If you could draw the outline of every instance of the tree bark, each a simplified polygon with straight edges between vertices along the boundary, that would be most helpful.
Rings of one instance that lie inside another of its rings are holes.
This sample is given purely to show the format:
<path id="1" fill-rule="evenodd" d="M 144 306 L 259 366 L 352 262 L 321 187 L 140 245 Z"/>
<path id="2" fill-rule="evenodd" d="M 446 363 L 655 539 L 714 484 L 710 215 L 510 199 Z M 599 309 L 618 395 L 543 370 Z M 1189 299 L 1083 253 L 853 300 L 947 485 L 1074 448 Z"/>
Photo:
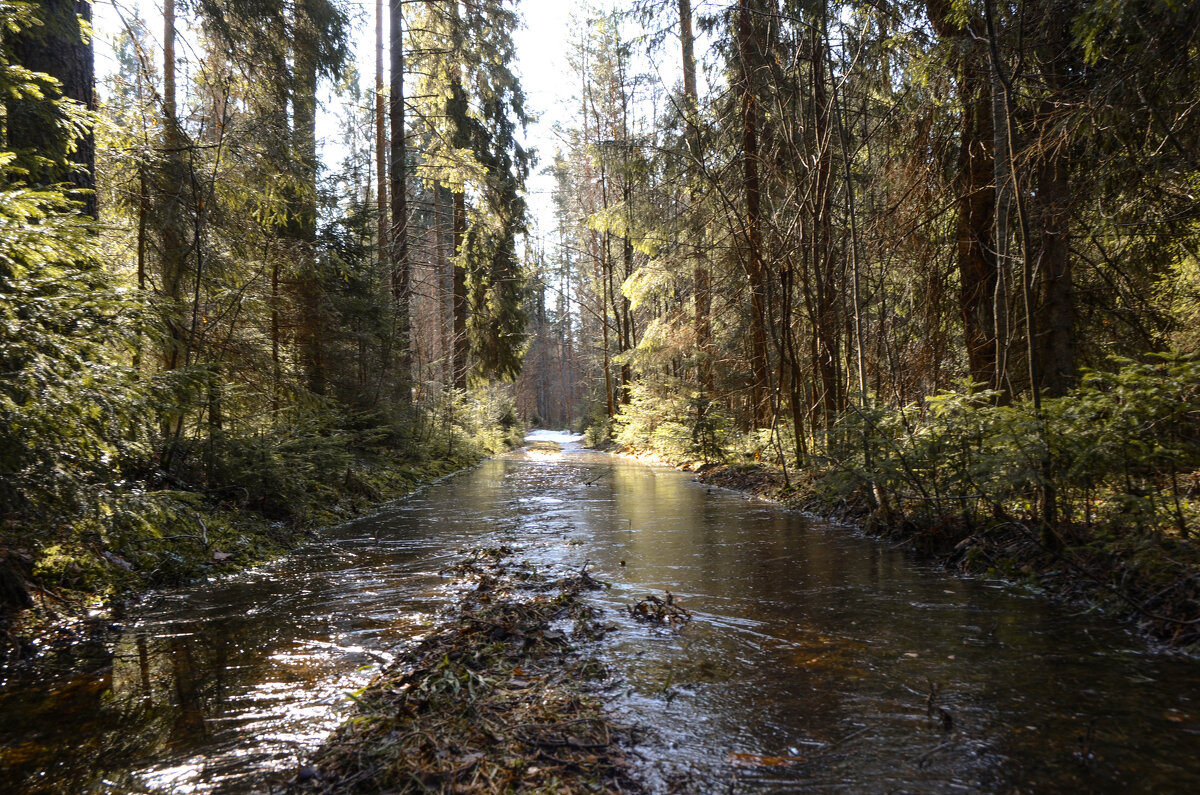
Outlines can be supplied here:
<path id="1" fill-rule="evenodd" d="M 770 409 L 768 382 L 770 378 L 766 326 L 766 278 L 762 250 L 761 207 L 761 187 L 758 170 L 758 113 L 754 82 L 755 73 L 761 42 L 754 23 L 750 0 L 739 0 L 737 40 L 741 66 L 741 93 L 743 190 L 746 206 L 746 248 L 743 264 L 749 282 L 750 300 L 750 346 L 752 419 L 755 427 L 764 427 L 769 423 Z"/>
<path id="2" fill-rule="evenodd" d="M 1034 175 L 1037 194 L 1037 226 L 1040 230 L 1040 244 L 1037 292 L 1038 335 L 1035 351 L 1040 363 L 1037 370 L 1042 380 L 1038 386 L 1050 397 L 1062 397 L 1074 382 L 1075 364 L 1075 347 L 1072 272 L 1069 248 L 1070 193 L 1068 154 L 1056 149 L 1040 157 Z"/>
<path id="3" fill-rule="evenodd" d="M 1063 395 L 1074 382 L 1075 363 L 1074 292 L 1069 241 L 1071 211 L 1070 162 L 1070 142 L 1055 127 L 1060 108 L 1067 103 L 1068 82 L 1066 61 L 1070 36 L 1065 19 L 1047 19 L 1042 27 L 1043 42 L 1040 48 L 1041 74 L 1048 94 L 1038 109 L 1037 120 L 1040 136 L 1034 158 L 1035 203 L 1033 212 L 1040 237 L 1037 277 L 1037 342 L 1035 348 L 1042 387 L 1050 398 Z"/>
<path id="4" fill-rule="evenodd" d="M 433 189 L 433 211 L 432 226 L 434 238 L 434 300 L 441 361 L 441 381 L 446 388 L 453 385 L 453 349 L 452 328 L 453 306 L 453 261 L 445 255 L 444 197 L 446 189 L 440 184 L 434 184 Z"/>
<path id="5" fill-rule="evenodd" d="M 957 191 L 957 263 L 960 284 L 959 305 L 971 378 L 991 388 L 998 388 L 996 322 L 997 264 L 991 244 L 996 203 L 992 83 L 985 56 L 963 28 L 950 18 L 949 4 L 943 0 L 928 0 L 927 15 L 933 28 L 941 37 L 957 41 L 962 45 L 957 82 L 962 117 L 959 147 Z"/>
<path id="6" fill-rule="evenodd" d="M 381 260 L 387 260 L 389 248 L 388 223 L 388 209 L 387 158 L 386 149 L 388 145 L 384 93 L 384 23 L 383 0 L 376 0 L 376 45 L 375 100 L 376 170 L 378 221 L 378 248 Z"/>
<path id="7" fill-rule="evenodd" d="M 814 300 L 813 336 L 814 366 L 821 384 L 821 408 L 826 428 L 832 426 L 843 406 L 843 387 L 840 375 L 840 286 L 837 264 L 834 254 L 833 227 L 832 105 L 827 83 L 827 60 L 823 42 L 814 41 L 811 52 L 816 160 L 814 193 L 815 205 L 811 250 Z"/>
<path id="8" fill-rule="evenodd" d="M 713 392 L 711 299 L 711 275 L 706 256 L 701 246 L 704 232 L 703 219 L 696 205 L 695 177 L 689 177 L 688 210 L 690 215 L 686 223 L 692 237 L 694 328 L 698 361 L 697 374 L 702 391 Z M 699 126 L 691 0 L 678 0 L 683 73 L 685 113 L 688 129 L 689 156 L 694 165 L 703 162 L 702 144 Z M 695 165 L 686 171 L 694 172 Z"/>
<path id="9" fill-rule="evenodd" d="M 456 190 L 453 197 L 453 241 L 455 256 L 453 267 L 453 321 L 454 351 L 453 356 L 454 388 L 458 390 L 466 390 L 468 382 L 468 370 L 469 342 L 467 334 L 467 320 L 468 302 L 465 264 L 463 260 L 465 240 L 467 225 L 465 195 L 462 190 Z"/>
<path id="10" fill-rule="evenodd" d="M 855 188 L 852 177 L 851 160 L 847 130 L 843 115 L 843 105 L 839 97 L 836 80 L 831 95 L 838 130 L 839 146 L 842 157 L 847 213 L 850 229 L 850 252 L 853 335 L 855 347 L 855 362 L 859 391 L 859 400 L 865 405 L 868 401 L 860 290 L 859 249 Z M 833 57 L 828 30 L 827 11 L 822 16 L 822 45 L 832 75 L 833 69 Z"/>
<path id="11" fill-rule="evenodd" d="M 317 396 L 325 393 L 325 378 L 322 313 L 322 292 L 315 261 L 316 229 L 316 186 L 317 164 L 316 139 L 316 93 L 317 87 L 316 34 L 310 0 L 301 0 L 296 9 L 295 25 L 294 80 L 292 104 L 293 121 L 292 125 L 293 143 L 299 174 L 299 186 L 293 198 L 289 231 L 297 269 L 295 284 L 300 314 L 296 326 L 298 351 L 308 390 Z"/>
<path id="12" fill-rule="evenodd" d="M 390 236 L 392 289 L 396 320 L 396 341 L 398 372 L 397 392 L 402 404 L 411 403 L 411 360 L 410 337 L 411 275 L 408 250 L 407 153 L 405 130 L 404 56 L 402 0 L 390 0 L 390 95 L 389 116 L 391 141 L 390 166 L 391 230 Z"/>
<path id="13" fill-rule="evenodd" d="M 94 134 L 90 126 L 75 140 L 75 152 L 67 153 L 69 140 L 59 126 L 46 118 L 46 107 L 43 100 L 20 98 L 6 101 L 6 122 L 7 148 L 17 153 L 16 164 L 27 170 L 29 183 L 41 187 L 70 182 L 77 191 L 73 197 L 80 202 L 83 213 L 98 219 L 98 205 L 95 190 L 95 151 Z M 93 44 L 90 39 L 85 40 L 82 23 L 91 22 L 91 3 L 80 0 L 41 0 L 39 17 L 43 23 L 15 34 L 5 31 L 15 61 L 29 70 L 46 74 L 59 80 L 62 97 L 73 100 L 89 110 L 95 111 Z"/>
<path id="14" fill-rule="evenodd" d="M 996 388 L 996 355 L 995 310 L 997 265 L 991 246 L 995 205 L 992 109 L 989 81 L 965 67 L 960 84 L 960 96 L 963 104 L 959 162 L 959 185 L 957 235 L 957 255 L 960 284 L 959 304 L 963 322 L 971 379 Z"/>
<path id="15" fill-rule="evenodd" d="M 187 183 L 183 155 L 185 142 L 177 114 L 175 54 L 175 0 L 163 0 L 164 31 L 163 46 L 163 162 L 159 185 L 159 205 L 161 214 L 161 241 L 162 297 L 166 304 L 164 311 L 167 334 L 164 367 L 169 370 L 177 368 L 186 335 L 179 305 L 183 298 L 183 285 L 187 254 L 184 234 L 185 214 L 184 187 Z"/>

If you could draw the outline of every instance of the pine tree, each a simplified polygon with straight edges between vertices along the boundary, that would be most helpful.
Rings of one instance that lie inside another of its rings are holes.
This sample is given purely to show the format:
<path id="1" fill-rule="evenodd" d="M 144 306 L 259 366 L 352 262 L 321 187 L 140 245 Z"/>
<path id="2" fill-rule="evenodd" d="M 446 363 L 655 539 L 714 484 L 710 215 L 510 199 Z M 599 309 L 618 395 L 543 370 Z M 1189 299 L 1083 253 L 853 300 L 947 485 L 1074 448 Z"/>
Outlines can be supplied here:
<path id="1" fill-rule="evenodd" d="M 466 387 L 468 347 L 475 358 L 474 370 L 481 376 L 510 378 L 519 373 L 525 341 L 525 310 L 527 286 L 516 243 L 526 226 L 526 208 L 521 194 L 533 158 L 519 143 L 517 135 L 526 122 L 523 91 L 511 67 L 515 56 L 511 37 L 519 19 L 506 1 L 492 0 L 475 4 L 434 1 L 423 3 L 414 24 L 413 59 L 422 78 L 417 92 L 424 116 L 436 128 L 425 153 L 430 182 L 452 189 L 455 271 L 453 276 L 454 386 Z M 468 184 L 480 193 L 481 202 L 469 212 L 465 198 Z"/>
<path id="2" fill-rule="evenodd" d="M 78 191 L 74 195 L 81 204 L 83 212 L 95 219 L 98 215 L 95 187 L 95 143 L 90 118 L 80 111 L 95 111 L 93 46 L 87 29 L 91 19 L 91 3 L 80 0 L 46 0 L 30 7 L 30 15 L 20 21 L 19 27 L 5 31 L 3 45 L 6 61 L 38 74 L 30 78 L 39 86 L 41 95 L 54 99 L 65 98 L 73 103 L 45 102 L 25 94 L 7 94 L 5 101 L 5 144 L 16 156 L 14 166 L 31 186 L 44 187 L 71 182 Z"/>

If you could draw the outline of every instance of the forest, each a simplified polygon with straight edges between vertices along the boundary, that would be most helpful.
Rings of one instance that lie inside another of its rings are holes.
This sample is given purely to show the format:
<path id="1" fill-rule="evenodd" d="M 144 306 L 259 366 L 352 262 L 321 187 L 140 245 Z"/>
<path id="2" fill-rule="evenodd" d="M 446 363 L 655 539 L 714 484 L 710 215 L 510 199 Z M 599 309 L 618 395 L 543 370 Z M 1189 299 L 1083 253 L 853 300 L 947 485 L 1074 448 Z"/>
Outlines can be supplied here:
<path id="1" fill-rule="evenodd" d="M 66 591 L 112 595 L 134 588 L 182 582 L 216 568 L 251 564 L 290 548 L 312 527 L 346 518 L 520 440 L 523 429 L 510 393 L 495 383 L 518 372 L 528 291 L 515 245 L 526 215 L 520 193 L 531 159 L 512 135 L 525 117 L 507 38 L 518 17 L 497 3 L 463 13 L 429 3 L 422 34 L 392 48 L 390 70 L 380 63 L 373 88 L 354 68 L 349 6 L 332 2 L 172 2 L 153 21 L 135 4 L 114 3 L 113 72 L 97 80 L 91 2 L 2 3 L 4 115 L 0 462 L 0 573 L 5 607 L 27 607 Z M 343 162 L 319 162 L 317 104 L 330 89 L 345 101 L 337 122 Z M 404 79 L 419 70 L 428 84 L 406 93 Z M 459 61 L 434 55 L 475 43 Z"/>
<path id="2" fill-rule="evenodd" d="M 1200 494 L 1200 412 L 1196 168 L 1200 8 L 1184 2 L 949 2 L 839 4 L 750 0 L 719 4 L 639 1 L 626 10 L 591 16 L 572 45 L 577 111 L 550 166 L 557 180 L 555 239 L 537 277 L 550 291 L 534 313 L 518 406 L 561 423 L 582 419 L 592 441 L 608 439 L 679 465 L 730 464 L 707 478 L 863 523 L 964 569 L 1033 580 L 1055 593 L 1086 594 L 1178 646 L 1196 642 L 1200 612 L 1195 537 Z M 666 61 L 677 63 L 678 83 L 661 80 Z"/>
<path id="3" fill-rule="evenodd" d="M 6 607 L 186 580 L 221 565 L 248 565 L 294 545 L 304 530 L 353 514 L 518 442 L 527 426 L 574 427 L 597 446 L 611 443 L 818 511 L 847 517 L 969 569 L 1043 580 L 1061 592 L 1084 591 L 1179 647 L 1200 639 L 1197 521 L 1200 504 L 1200 124 L 1200 5 L 1175 0 L 859 2 L 635 0 L 573 10 L 561 120 L 535 150 L 514 42 L 521 9 L 507 1 L 349 4 L 338 0 L 165 0 L 160 10 L 114 2 L 118 29 L 104 32 L 117 66 L 97 77 L 91 2 L 1 2 L 3 118 L 0 194 L 0 594 Z M 525 184 L 532 174 L 553 178 L 550 218 L 534 217 Z M 374 83 L 353 58 L 364 31 L 374 31 Z"/>
<path id="4" fill-rule="evenodd" d="M 858 789 L 862 791 L 1189 791 L 1195 787 L 1200 588 L 1200 3 L 1183 0 L 374 0 L 0 0 L 0 765 L 22 791 L 573 792 Z"/>

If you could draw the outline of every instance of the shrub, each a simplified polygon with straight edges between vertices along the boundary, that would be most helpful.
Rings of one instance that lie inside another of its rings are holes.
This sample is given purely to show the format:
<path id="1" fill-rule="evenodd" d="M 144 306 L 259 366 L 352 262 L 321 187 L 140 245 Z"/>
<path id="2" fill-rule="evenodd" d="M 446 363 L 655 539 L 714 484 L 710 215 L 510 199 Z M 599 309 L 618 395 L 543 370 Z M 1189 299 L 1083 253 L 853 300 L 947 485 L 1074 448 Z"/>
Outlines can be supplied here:
<path id="1" fill-rule="evenodd" d="M 1120 361 L 1113 372 L 1085 372 L 1080 385 L 1062 398 L 1044 400 L 1040 417 L 1028 400 L 1005 406 L 996 405 L 996 393 L 971 389 L 969 385 L 934 395 L 923 402 L 898 409 L 871 409 L 845 415 L 838 427 L 844 454 L 829 464 L 822 482 L 828 494 L 843 494 L 862 487 L 882 491 L 904 503 L 906 514 L 923 523 L 938 523 L 955 516 L 973 523 L 982 510 L 993 515 L 1036 518 L 1038 492 L 1049 484 L 1057 496 L 1057 519 L 1088 524 L 1102 520 L 1113 526 L 1176 531 L 1188 536 L 1196 524 L 1197 504 L 1189 483 L 1200 466 L 1200 358 L 1174 353 L 1156 355 L 1145 362 Z"/>

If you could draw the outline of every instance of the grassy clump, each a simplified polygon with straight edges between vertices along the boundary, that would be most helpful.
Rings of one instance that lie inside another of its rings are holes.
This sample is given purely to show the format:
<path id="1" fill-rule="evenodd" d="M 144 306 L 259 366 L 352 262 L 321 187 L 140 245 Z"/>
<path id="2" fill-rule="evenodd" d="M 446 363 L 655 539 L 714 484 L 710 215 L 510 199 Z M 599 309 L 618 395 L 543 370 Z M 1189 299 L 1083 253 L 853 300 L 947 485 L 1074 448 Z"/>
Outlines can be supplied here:
<path id="1" fill-rule="evenodd" d="M 605 718 L 589 684 L 607 676 L 602 664 L 577 654 L 570 641 L 597 639 L 607 630 L 581 598 L 584 591 L 602 586 L 585 572 L 550 581 L 527 569 L 502 562 L 511 549 L 481 550 L 454 570 L 464 589 L 457 613 L 432 632 L 355 697 L 357 713 L 339 729 L 291 784 L 295 792 L 349 793 L 353 792 L 580 793 L 637 791 L 617 744 L 622 732 Z"/>

